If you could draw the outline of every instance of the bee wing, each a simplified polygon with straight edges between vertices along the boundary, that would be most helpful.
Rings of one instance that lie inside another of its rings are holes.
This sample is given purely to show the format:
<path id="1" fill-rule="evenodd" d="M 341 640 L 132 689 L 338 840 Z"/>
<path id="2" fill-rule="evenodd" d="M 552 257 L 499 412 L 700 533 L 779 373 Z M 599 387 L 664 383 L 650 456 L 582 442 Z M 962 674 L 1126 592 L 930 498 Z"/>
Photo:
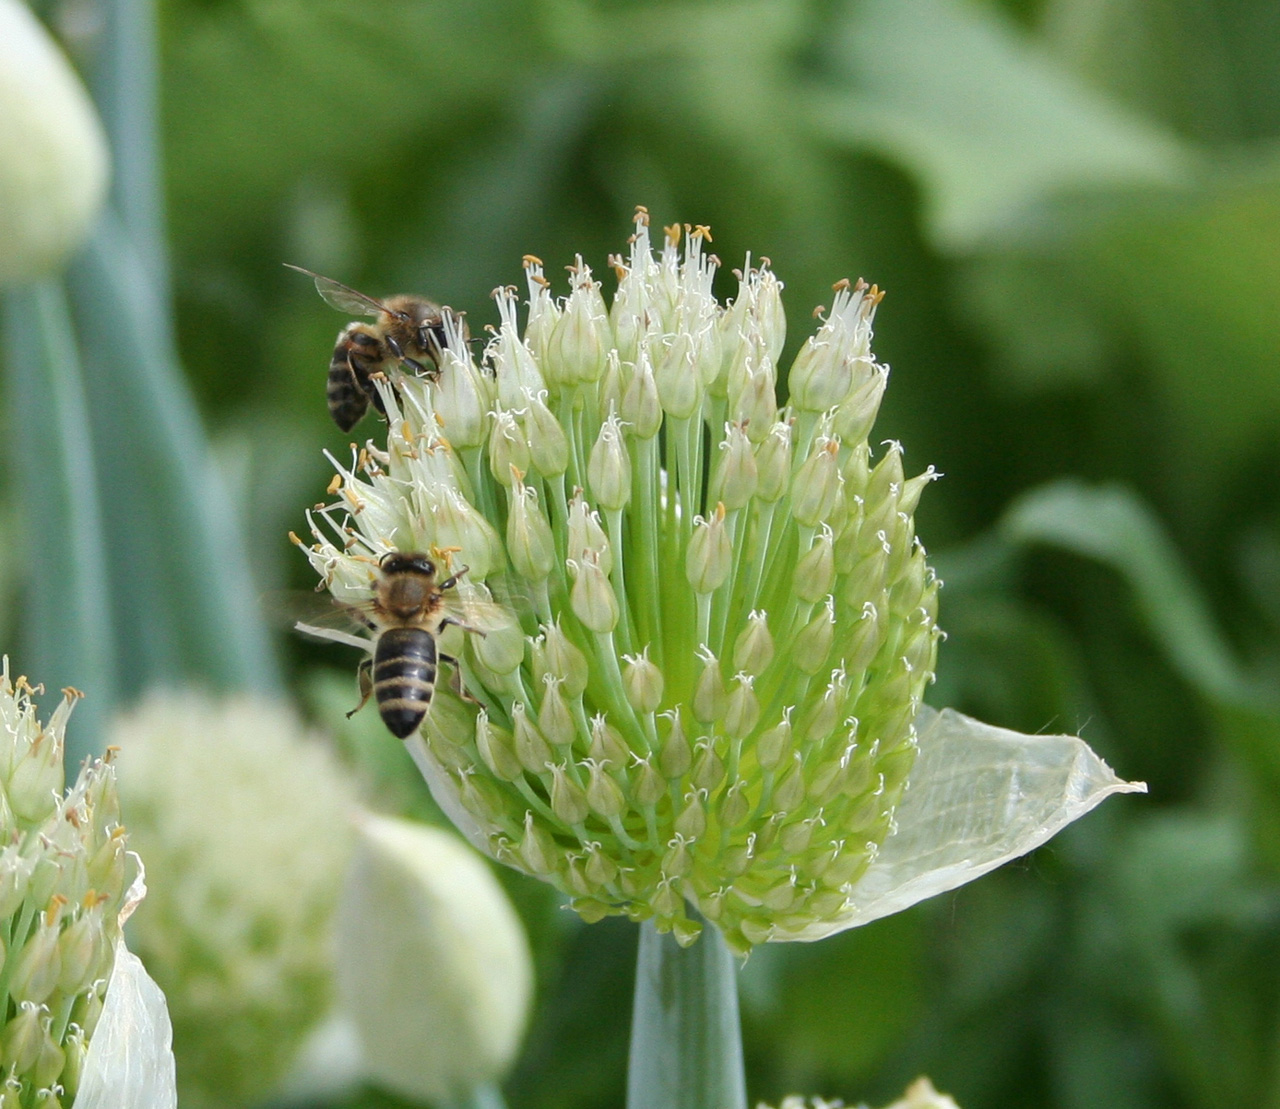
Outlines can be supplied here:
<path id="1" fill-rule="evenodd" d="M 495 631 L 520 623 L 518 612 L 511 606 L 494 600 L 488 589 L 483 586 L 470 586 L 448 591 L 444 596 L 444 607 L 447 614 L 466 627 L 484 633 Z"/>
<path id="2" fill-rule="evenodd" d="M 310 591 L 287 591 L 263 597 L 262 605 L 270 621 L 313 638 L 335 642 L 365 650 L 370 647 L 372 601 L 352 604 L 335 601 L 331 597 Z"/>
<path id="3" fill-rule="evenodd" d="M 375 317 L 387 311 L 386 307 L 379 301 L 330 278 L 328 278 L 296 265 L 285 263 L 287 267 L 312 277 L 320 296 L 332 307 L 347 314 Z"/>

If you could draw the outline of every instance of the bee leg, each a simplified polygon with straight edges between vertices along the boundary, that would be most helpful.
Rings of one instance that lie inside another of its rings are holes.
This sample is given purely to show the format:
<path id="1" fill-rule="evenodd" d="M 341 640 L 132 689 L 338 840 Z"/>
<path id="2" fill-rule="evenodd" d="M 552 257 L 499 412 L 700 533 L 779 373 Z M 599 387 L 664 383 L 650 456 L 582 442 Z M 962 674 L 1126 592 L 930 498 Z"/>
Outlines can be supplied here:
<path id="1" fill-rule="evenodd" d="M 440 627 L 443 628 L 450 625 L 458 627 L 464 631 L 484 637 L 488 634 L 485 630 L 466 624 L 455 618 L 451 617 L 447 617 L 441 621 Z"/>
<path id="2" fill-rule="evenodd" d="M 444 590 L 454 588 L 459 580 L 468 572 L 469 567 L 464 566 L 438 586 L 439 590 Z"/>
<path id="3" fill-rule="evenodd" d="M 481 703 L 466 690 L 463 684 L 460 664 L 455 657 L 440 653 L 437 658 L 442 662 L 448 663 L 452 669 L 452 676 L 450 680 L 450 687 L 455 694 L 468 703 L 477 704 Z"/>
<path id="4" fill-rule="evenodd" d="M 357 706 L 345 715 L 349 719 L 364 707 L 372 693 L 373 688 L 372 671 L 373 662 L 372 658 L 365 658 L 359 665 L 357 675 L 361 699 Z"/>

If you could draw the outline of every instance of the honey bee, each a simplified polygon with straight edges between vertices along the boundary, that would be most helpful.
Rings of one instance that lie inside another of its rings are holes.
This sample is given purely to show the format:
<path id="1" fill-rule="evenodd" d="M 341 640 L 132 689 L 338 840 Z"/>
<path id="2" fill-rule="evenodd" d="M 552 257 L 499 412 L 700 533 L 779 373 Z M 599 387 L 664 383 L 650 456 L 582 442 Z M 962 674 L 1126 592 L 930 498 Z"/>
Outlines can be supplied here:
<path id="1" fill-rule="evenodd" d="M 443 581 L 437 582 L 437 565 L 424 553 L 390 551 L 380 559 L 372 599 L 359 605 L 338 604 L 341 615 L 372 635 L 369 641 L 307 623 L 296 623 L 297 629 L 322 638 L 358 645 L 371 652 L 359 665 L 358 677 L 361 700 L 348 716 L 360 710 L 373 695 L 385 726 L 398 738 L 406 739 L 419 728 L 430 706 L 435 688 L 438 662 L 443 661 L 458 669 L 457 659 L 438 651 L 437 638 L 450 624 L 470 633 L 485 635 L 485 629 L 469 621 L 488 617 L 496 623 L 506 618 L 499 606 L 485 602 L 449 602 L 447 595 L 454 590 L 467 570 L 465 566 Z"/>
<path id="2" fill-rule="evenodd" d="M 346 313 L 375 318 L 373 323 L 350 322 L 338 335 L 328 371 L 327 397 L 330 414 L 341 430 L 350 431 L 366 412 L 370 401 L 384 417 L 384 406 L 374 380 L 394 363 L 428 377 L 438 376 L 448 333 L 447 315 L 464 342 L 470 340 L 464 317 L 425 298 L 412 295 L 395 295 L 381 302 L 338 282 L 287 262 L 287 267 L 312 277 L 322 298 L 333 307 Z"/>

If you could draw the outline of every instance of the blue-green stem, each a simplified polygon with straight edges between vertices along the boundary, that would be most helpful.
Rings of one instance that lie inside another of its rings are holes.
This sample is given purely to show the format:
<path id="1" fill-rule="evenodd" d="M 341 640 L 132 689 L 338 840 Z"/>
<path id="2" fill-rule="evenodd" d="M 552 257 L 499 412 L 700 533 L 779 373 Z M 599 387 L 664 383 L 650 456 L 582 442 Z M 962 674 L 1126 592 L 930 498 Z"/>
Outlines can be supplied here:
<path id="1" fill-rule="evenodd" d="M 499 1088 L 495 1084 L 489 1083 L 476 1087 L 464 1094 L 438 1102 L 439 1109 L 506 1109 L 506 1103 Z"/>
<path id="2" fill-rule="evenodd" d="M 102 728 L 113 707 L 116 678 L 106 567 L 106 548 L 81 363 L 64 291 L 59 283 L 51 280 L 11 292 L 4 300 L 10 412 L 10 457 L 28 570 L 23 590 L 25 639 L 15 665 L 52 689 L 74 685 L 91 694 L 69 721 L 65 761 L 72 767 L 101 748 Z"/>
<path id="3" fill-rule="evenodd" d="M 660 934 L 651 921 L 641 924 L 635 988 L 626 1109 L 746 1109 L 746 1096 L 737 990 L 737 966 L 719 930 L 705 922 L 701 936 L 689 948 L 682 948 L 671 934 Z M 690 907 L 689 917 L 700 922 L 702 918 Z"/>

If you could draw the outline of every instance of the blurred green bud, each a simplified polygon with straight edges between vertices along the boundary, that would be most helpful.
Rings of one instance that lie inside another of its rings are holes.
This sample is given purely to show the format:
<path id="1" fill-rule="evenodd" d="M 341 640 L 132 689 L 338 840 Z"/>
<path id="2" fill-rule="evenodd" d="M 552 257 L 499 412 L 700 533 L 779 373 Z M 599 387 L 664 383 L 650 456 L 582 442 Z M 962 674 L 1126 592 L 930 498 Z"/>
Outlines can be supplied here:
<path id="1" fill-rule="evenodd" d="M 719 503 L 713 512 L 705 518 L 700 516 L 695 518 L 693 536 L 688 546 L 686 561 L 686 573 L 688 581 L 696 593 L 704 594 L 712 592 L 725 582 L 732 567 L 732 549 L 725 526 L 725 506 Z"/>
<path id="2" fill-rule="evenodd" d="M 92 103 L 67 59 L 29 8 L 18 0 L 0 0 L 0 147 L 8 153 L 0 165 L 0 287 L 33 280 L 57 270 L 84 239 L 106 196 L 109 157 L 104 133 Z"/>
<path id="3" fill-rule="evenodd" d="M 617 511 L 626 506 L 631 494 L 631 464 L 619 421 L 616 416 L 611 413 L 601 426 L 599 435 L 591 451 L 588 467 L 588 479 L 597 504 L 607 511 Z"/>
<path id="4" fill-rule="evenodd" d="M 513 1061 L 527 1017 L 532 989 L 532 968 L 527 943 L 514 911 L 484 863 L 454 837 L 437 829 L 399 819 L 366 814 L 359 820 L 356 845 L 338 910 L 337 943 L 339 1005 L 356 1023 L 370 1079 L 412 1102 L 451 1102 L 500 1079 Z"/>
<path id="5" fill-rule="evenodd" d="M 624 656 L 623 682 L 628 701 L 638 713 L 654 713 L 662 702 L 664 682 L 662 673 L 656 665 L 649 660 L 647 648 L 636 656 Z"/>

